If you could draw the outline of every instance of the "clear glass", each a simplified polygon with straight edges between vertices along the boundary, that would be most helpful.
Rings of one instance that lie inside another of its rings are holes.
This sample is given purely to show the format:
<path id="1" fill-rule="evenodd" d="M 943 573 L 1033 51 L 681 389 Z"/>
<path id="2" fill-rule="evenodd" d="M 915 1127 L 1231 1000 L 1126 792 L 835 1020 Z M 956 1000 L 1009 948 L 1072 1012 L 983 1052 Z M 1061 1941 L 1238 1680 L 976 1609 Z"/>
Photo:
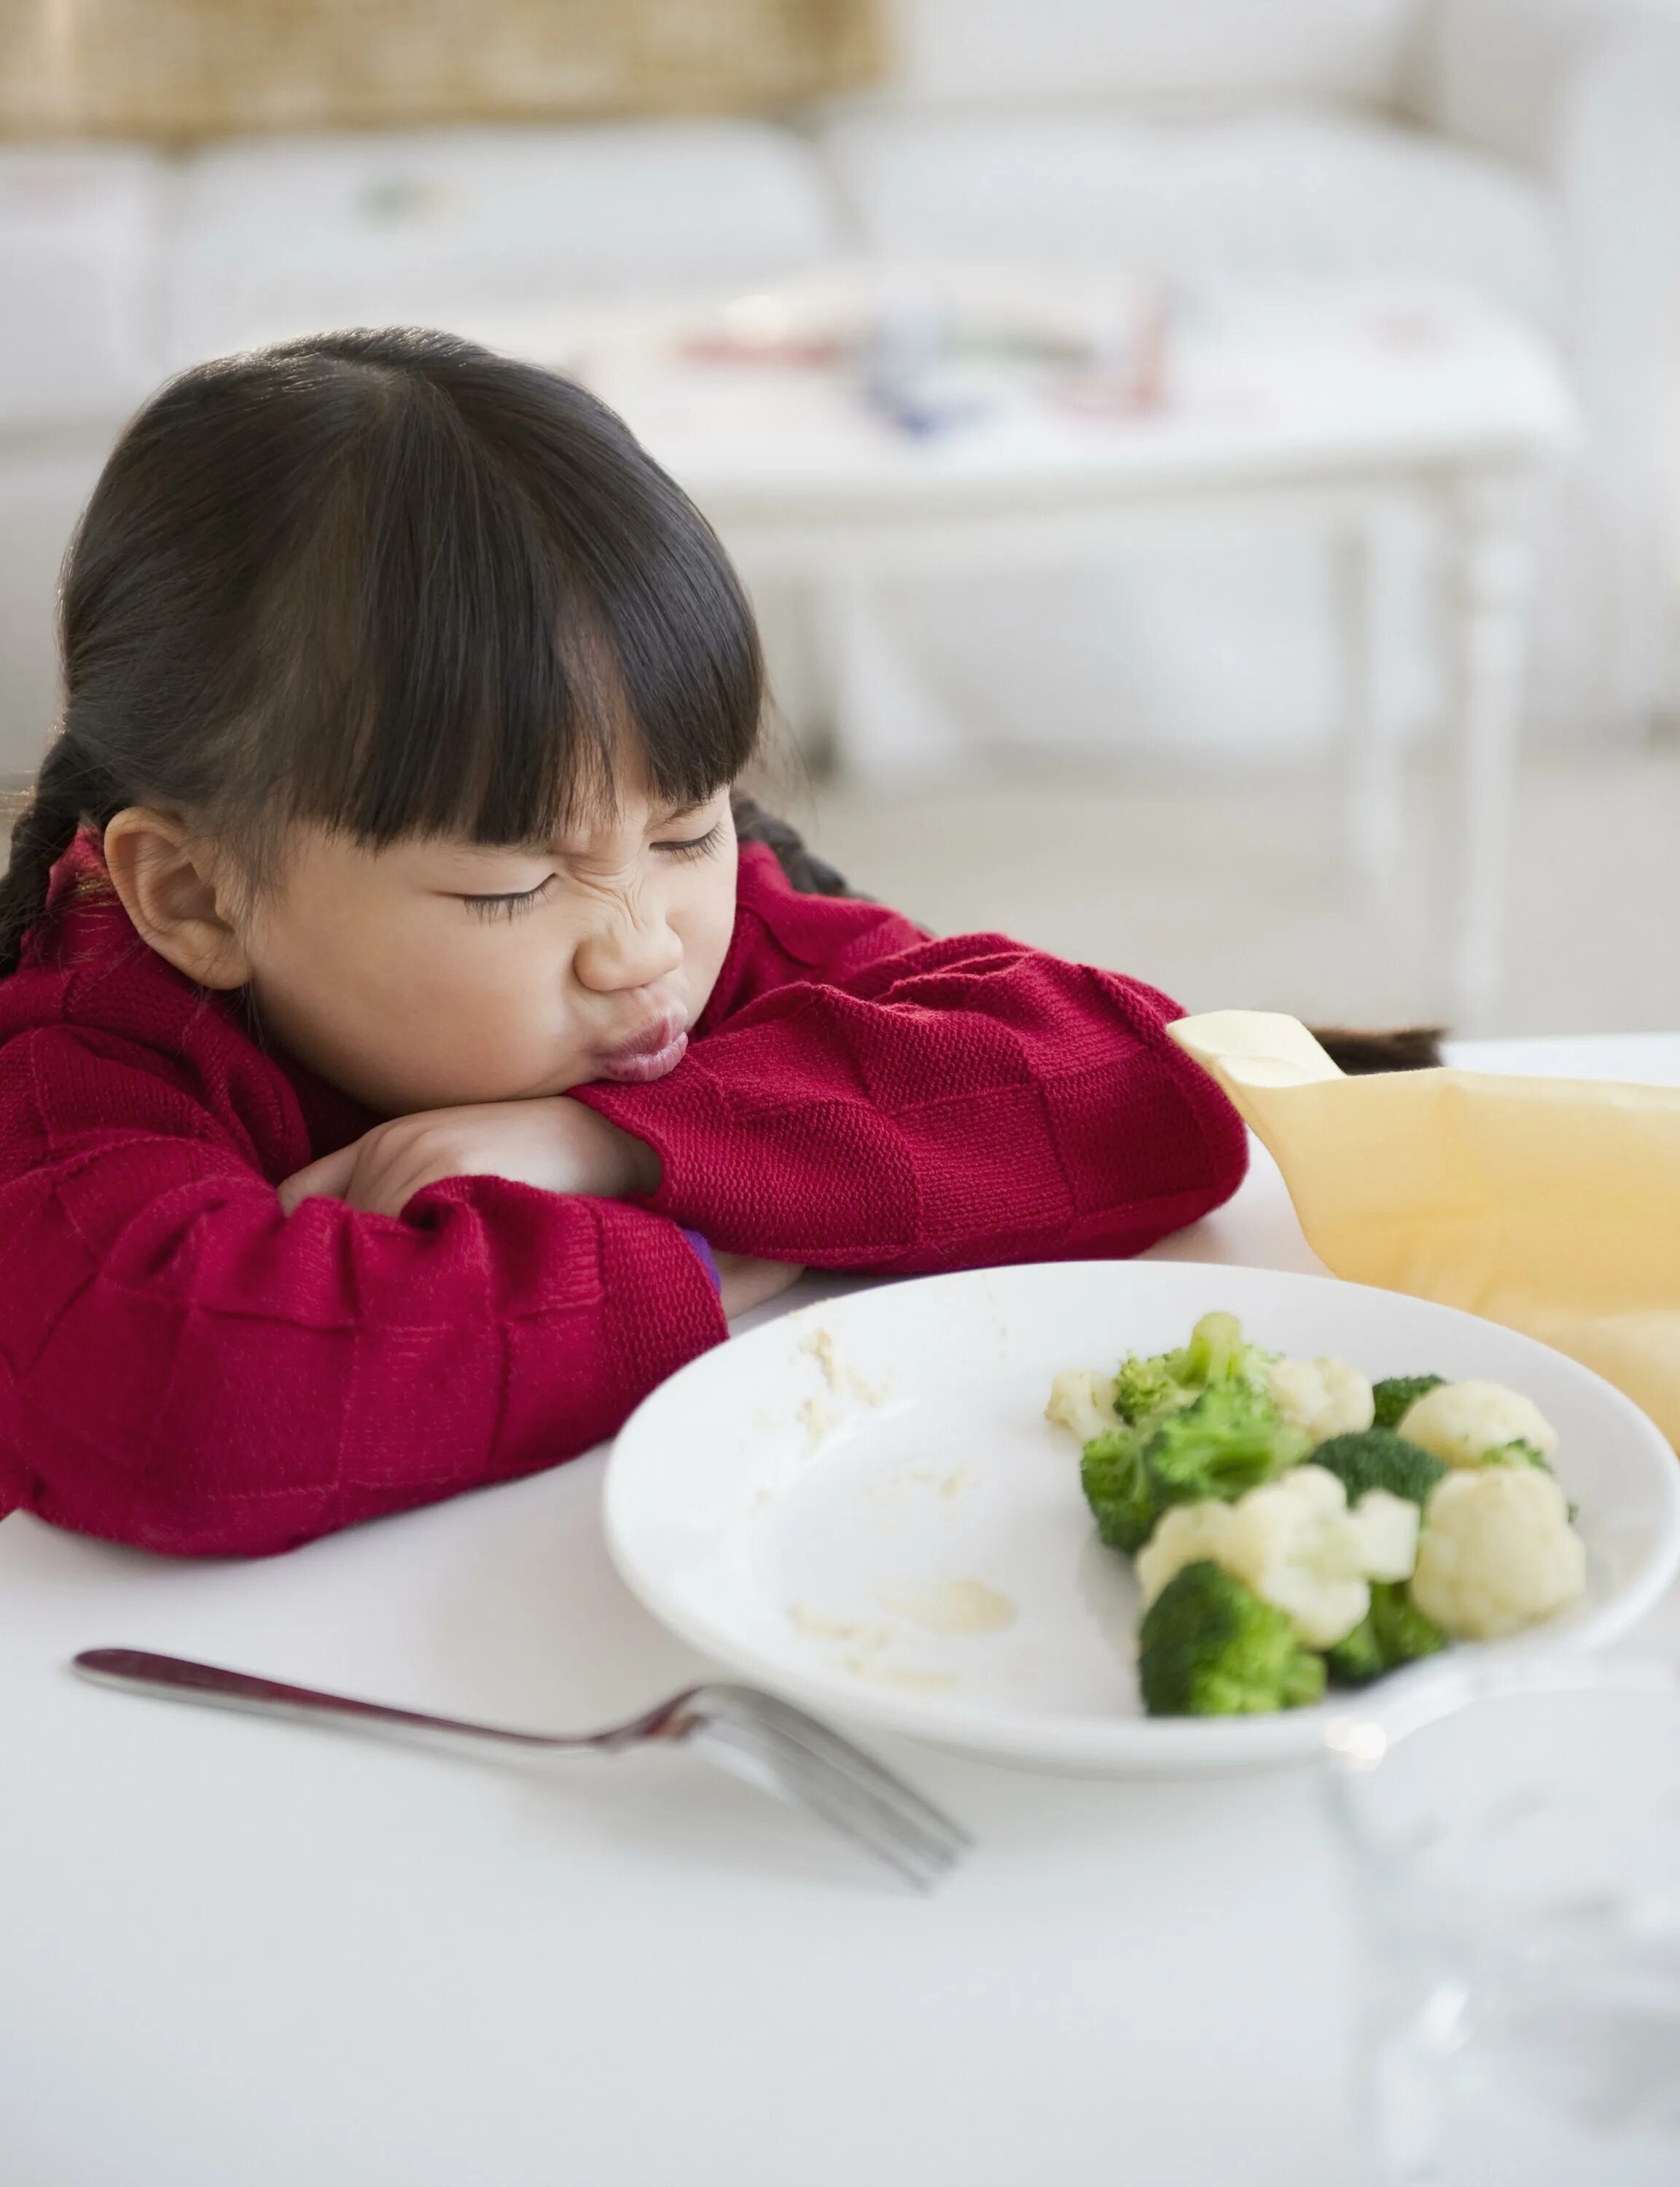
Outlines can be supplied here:
<path id="1" fill-rule="evenodd" d="M 1358 2111 L 1369 2187 L 1680 2187 L 1680 1681 L 1674 1666 L 1585 1660 L 1561 1665 L 1435 1670 L 1396 1682 L 1387 1696 L 1333 1729 L 1332 1800 L 1353 1858 L 1367 1964 Z"/>

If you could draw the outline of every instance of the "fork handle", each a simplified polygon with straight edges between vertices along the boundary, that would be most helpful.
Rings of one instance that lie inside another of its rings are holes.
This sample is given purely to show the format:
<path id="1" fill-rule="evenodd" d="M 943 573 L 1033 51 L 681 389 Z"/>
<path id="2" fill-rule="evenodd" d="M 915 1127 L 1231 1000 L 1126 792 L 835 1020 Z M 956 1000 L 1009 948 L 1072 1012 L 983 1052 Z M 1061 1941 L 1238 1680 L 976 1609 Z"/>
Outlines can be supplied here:
<path id="1" fill-rule="evenodd" d="M 367 1729 L 384 1729 L 408 1733 L 441 1733 L 468 1740 L 530 1749 L 588 1748 L 598 1743 L 593 1736 L 567 1737 L 538 1734 L 398 1708 L 271 1680 L 197 1661 L 132 1649 L 104 1648 L 83 1651 L 74 1657 L 72 1667 L 92 1683 L 150 1694 L 155 1696 L 303 1722 L 332 1719 Z"/>

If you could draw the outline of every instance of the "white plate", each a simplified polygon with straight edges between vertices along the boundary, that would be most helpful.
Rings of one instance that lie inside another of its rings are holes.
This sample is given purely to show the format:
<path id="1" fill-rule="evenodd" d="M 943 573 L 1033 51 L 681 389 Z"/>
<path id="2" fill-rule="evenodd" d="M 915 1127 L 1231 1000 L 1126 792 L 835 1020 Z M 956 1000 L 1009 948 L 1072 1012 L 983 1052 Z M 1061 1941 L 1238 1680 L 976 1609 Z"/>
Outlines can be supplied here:
<path id="1" fill-rule="evenodd" d="M 702 1356 L 657 1390 L 626 1423 L 612 1456 L 604 1491 L 608 1537 L 621 1572 L 651 1611 L 691 1644 L 743 1675 L 823 1712 L 1029 1767 L 1115 1775 L 1239 1768 L 1312 1756 L 1333 1706 L 1249 1718 L 1149 1720 L 1142 1714 L 1132 1659 L 1138 1599 L 1128 1562 L 1100 1544 L 1081 1492 L 1074 1442 L 1042 1417 L 1053 1374 L 1179 1345 L 1203 1312 L 1234 1311 L 1256 1341 L 1289 1353 L 1345 1357 L 1372 1376 L 1428 1372 L 1503 1381 L 1532 1397 L 1560 1433 L 1556 1466 L 1589 1549 L 1584 1603 L 1506 1649 L 1598 1644 L 1624 1630 L 1655 1601 L 1680 1563 L 1680 1466 L 1655 1425 L 1610 1384 L 1528 1337 L 1438 1304 L 1318 1277 L 1208 1264 L 1086 1262 L 991 1269 L 889 1285 L 799 1311 Z"/>

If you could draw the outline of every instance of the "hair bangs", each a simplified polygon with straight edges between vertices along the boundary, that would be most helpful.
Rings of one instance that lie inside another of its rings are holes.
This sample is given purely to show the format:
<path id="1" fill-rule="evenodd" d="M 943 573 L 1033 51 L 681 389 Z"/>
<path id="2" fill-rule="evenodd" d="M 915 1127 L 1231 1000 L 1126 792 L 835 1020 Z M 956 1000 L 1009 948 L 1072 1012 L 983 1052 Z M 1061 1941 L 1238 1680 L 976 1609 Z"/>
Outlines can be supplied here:
<path id="1" fill-rule="evenodd" d="M 261 739 L 283 767 L 273 790 L 293 811 L 376 846 L 413 835 L 449 835 L 492 845 L 550 840 L 584 811 L 611 808 L 623 778 L 640 773 L 654 798 L 673 807 L 702 802 L 734 779 L 752 756 L 759 735 L 763 671 L 751 610 L 711 528 L 604 408 L 568 382 L 486 357 L 495 369 L 494 402 L 469 372 L 382 388 L 384 414 L 349 446 L 266 617 L 270 658 L 261 684 L 273 732 Z"/>

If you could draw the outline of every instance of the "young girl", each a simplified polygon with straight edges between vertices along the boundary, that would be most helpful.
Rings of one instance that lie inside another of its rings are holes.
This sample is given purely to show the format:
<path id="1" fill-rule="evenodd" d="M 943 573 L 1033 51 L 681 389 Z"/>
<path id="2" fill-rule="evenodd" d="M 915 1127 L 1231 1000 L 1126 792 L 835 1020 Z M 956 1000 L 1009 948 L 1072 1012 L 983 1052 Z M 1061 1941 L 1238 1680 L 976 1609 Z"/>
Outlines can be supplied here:
<path id="1" fill-rule="evenodd" d="M 937 941 L 874 903 L 798 892 L 767 846 L 737 846 L 729 790 L 755 749 L 763 694 L 751 615 L 716 537 L 613 414 L 572 384 L 438 334 L 344 334 L 203 365 L 166 387 L 122 436 L 87 510 L 63 584 L 65 711 L 0 881 L 0 1508 L 169 1553 L 268 1553 L 361 1520 L 557 1463 L 613 1432 L 643 1395 L 809 1265 L 902 1276 L 996 1262 L 1132 1253 L 1228 1196 L 1243 1173 L 1244 1133 L 1213 1084 L 1162 1036 L 1176 1007 L 1152 989 L 986 935 Z"/>

